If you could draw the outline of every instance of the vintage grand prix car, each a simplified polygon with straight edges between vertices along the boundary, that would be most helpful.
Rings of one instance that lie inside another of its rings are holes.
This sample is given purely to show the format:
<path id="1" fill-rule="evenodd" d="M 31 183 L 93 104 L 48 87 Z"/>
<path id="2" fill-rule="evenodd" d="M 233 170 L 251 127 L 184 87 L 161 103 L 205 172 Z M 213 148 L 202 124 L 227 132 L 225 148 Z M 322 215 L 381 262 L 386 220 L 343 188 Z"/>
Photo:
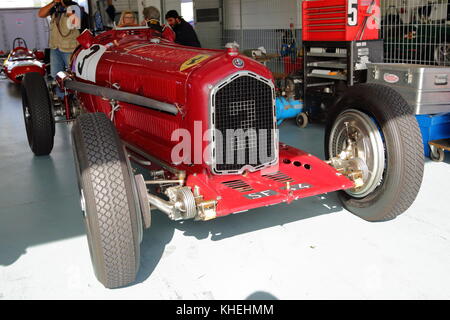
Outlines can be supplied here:
<path id="1" fill-rule="evenodd" d="M 29 50 L 24 39 L 20 38 L 16 38 L 13 43 L 13 49 L 9 55 L 6 59 L 3 66 L 3 71 L 8 78 L 15 83 L 20 84 L 23 78 L 26 73 L 35 72 L 41 74 L 43 77 L 46 73 L 46 65 L 40 60 L 44 60 L 44 53 L 39 51 L 35 51 Z"/>
<path id="2" fill-rule="evenodd" d="M 57 81 L 66 94 L 65 104 L 53 108 L 44 78 L 38 73 L 26 74 L 23 84 L 23 106 L 26 129 L 31 149 L 38 156 L 51 154 L 56 122 L 74 121 L 72 131 L 73 147 L 81 200 L 92 261 L 96 276 L 104 286 L 114 289 L 134 282 L 139 266 L 140 248 L 144 228 L 150 228 L 152 211 L 159 210 L 173 220 L 192 219 L 203 221 L 339 190 L 344 207 L 367 221 L 383 221 L 392 219 L 404 212 L 413 204 L 421 185 L 424 165 L 421 136 L 417 122 L 409 107 L 399 94 L 387 87 L 376 85 L 360 85 L 351 88 L 336 102 L 327 125 L 325 146 L 329 161 L 325 162 L 308 153 L 279 142 L 275 112 L 275 89 L 272 74 L 264 65 L 239 54 L 236 44 L 228 44 L 226 50 L 213 50 L 184 47 L 159 38 L 152 30 L 145 28 L 126 28 L 109 31 L 94 37 L 86 30 L 79 38 L 80 46 L 73 55 L 70 71 L 59 73 Z M 134 174 L 129 160 L 146 168 L 146 178 Z"/>

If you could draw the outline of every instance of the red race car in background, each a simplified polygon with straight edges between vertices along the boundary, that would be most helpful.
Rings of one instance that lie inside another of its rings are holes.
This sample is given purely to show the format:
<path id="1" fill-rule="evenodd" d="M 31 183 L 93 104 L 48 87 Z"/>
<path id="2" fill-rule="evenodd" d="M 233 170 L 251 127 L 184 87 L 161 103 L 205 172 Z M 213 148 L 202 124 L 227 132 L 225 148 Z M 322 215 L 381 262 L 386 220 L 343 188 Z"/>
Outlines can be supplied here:
<path id="1" fill-rule="evenodd" d="M 32 72 L 38 73 L 44 76 L 46 73 L 46 65 L 42 61 L 44 58 L 44 52 L 35 50 L 33 51 L 28 49 L 26 42 L 23 38 L 16 38 L 13 43 L 13 48 L 11 52 L 4 62 L 3 71 L 8 78 L 15 83 L 20 84 L 25 74 Z"/>
<path id="2" fill-rule="evenodd" d="M 52 152 L 56 122 L 73 122 L 72 136 L 81 207 L 86 227 L 92 262 L 97 279 L 108 288 L 122 287 L 134 282 L 139 268 L 140 248 L 144 230 L 151 226 L 151 216 L 156 210 L 173 220 L 191 219 L 205 221 L 258 208 L 276 205 L 339 190 L 342 203 L 348 210 L 367 221 L 384 221 L 392 219 L 406 211 L 414 202 L 422 182 L 424 164 L 421 134 L 416 118 L 405 100 L 391 88 L 380 85 L 359 85 L 346 89 L 331 111 L 326 130 L 325 148 L 328 161 L 323 161 L 308 153 L 279 142 L 275 109 L 275 87 L 272 73 L 263 65 L 240 54 L 235 43 L 226 44 L 226 50 L 211 50 L 181 46 L 161 38 L 152 30 L 145 27 L 116 29 L 94 36 L 87 30 L 79 38 L 80 46 L 72 55 L 71 70 L 58 73 L 56 81 L 65 93 L 65 103 L 57 107 L 52 105 L 46 82 L 40 73 L 26 73 L 23 83 L 23 110 L 30 149 L 39 157 Z M 130 166 L 130 160 L 144 169 L 145 176 L 135 174 Z"/>

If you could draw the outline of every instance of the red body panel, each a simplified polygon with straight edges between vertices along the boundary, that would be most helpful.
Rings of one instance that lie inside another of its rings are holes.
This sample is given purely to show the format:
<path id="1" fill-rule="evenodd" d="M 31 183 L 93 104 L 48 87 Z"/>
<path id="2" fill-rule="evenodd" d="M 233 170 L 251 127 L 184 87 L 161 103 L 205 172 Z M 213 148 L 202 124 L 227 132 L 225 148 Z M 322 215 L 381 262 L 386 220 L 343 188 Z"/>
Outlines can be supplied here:
<path id="1" fill-rule="evenodd" d="M 209 130 L 209 96 L 210 86 L 214 86 L 220 81 L 237 72 L 243 70 L 233 65 L 233 60 L 237 56 L 232 56 L 223 50 L 214 50 L 185 47 L 163 40 L 159 43 L 149 43 L 152 36 L 153 30 L 146 30 L 140 34 L 136 34 L 123 38 L 124 31 L 111 31 L 96 38 L 95 42 L 104 45 L 118 39 L 122 39 L 120 45 L 108 48 L 97 65 L 96 84 L 107 87 L 119 87 L 123 91 L 137 94 L 168 103 L 177 105 L 181 112 L 178 116 L 174 116 L 120 102 L 121 110 L 116 116 L 115 123 L 121 137 L 132 144 L 166 162 L 171 163 L 171 151 L 178 142 L 171 142 L 171 135 L 176 128 L 183 128 L 194 133 L 194 122 L 199 121 L 203 124 L 202 132 Z M 111 112 L 111 107 L 108 102 L 98 97 L 92 97 L 88 95 L 81 95 L 85 105 L 90 111 Z M 250 58 L 239 56 L 245 63 L 245 70 L 255 73 L 268 79 L 272 79 L 272 74 L 266 67 Z M 187 69 L 181 71 L 181 66 L 187 61 L 201 55 L 210 57 Z M 177 169 L 184 170 L 194 170 L 182 165 Z M 75 69 L 77 61 L 75 52 L 73 71 Z M 207 148 L 208 142 L 204 142 L 203 147 Z M 201 171 L 202 167 L 195 170 Z"/>
<path id="2" fill-rule="evenodd" d="M 187 185 L 193 188 L 196 186 L 200 187 L 200 191 L 206 200 L 218 200 L 217 215 L 222 216 L 238 212 L 242 212 L 260 207 L 292 202 L 296 200 L 339 190 L 353 188 L 354 184 L 344 176 L 340 175 L 331 167 L 316 157 L 297 149 L 282 144 L 280 148 L 280 165 L 257 172 L 239 176 L 215 176 L 207 173 L 192 175 L 188 178 Z M 291 190 L 286 190 L 288 182 Z"/>
<path id="3" fill-rule="evenodd" d="M 303 21 L 302 37 L 303 41 L 345 41 L 368 40 L 376 40 L 380 38 L 379 34 L 381 17 L 380 0 L 320 0 L 316 1 L 303 1 L 303 9 L 302 13 Z M 370 14 L 368 14 L 368 9 L 373 6 Z M 351 6 L 357 4 L 357 8 Z"/>
<path id="4" fill-rule="evenodd" d="M 13 49 L 8 57 L 5 61 L 3 68 L 4 72 L 9 79 L 15 83 L 20 84 L 23 77 L 26 73 L 35 72 L 39 73 L 44 76 L 46 73 L 46 67 L 44 63 L 40 62 L 36 55 L 31 51 L 26 48 L 22 47 L 18 47 Z"/>
<path id="5" fill-rule="evenodd" d="M 95 38 L 90 49 L 80 49 L 75 52 L 71 70 L 78 72 L 77 80 L 144 96 L 177 106 L 180 112 L 177 116 L 125 103 L 119 102 L 120 110 L 114 114 L 114 122 L 119 134 L 124 141 L 180 170 L 187 172 L 187 185 L 193 189 L 197 187 L 205 200 L 217 200 L 217 215 L 220 216 L 284 202 L 290 202 L 297 199 L 354 187 L 353 183 L 320 160 L 302 151 L 281 144 L 280 151 L 280 165 L 266 170 L 240 175 L 213 175 L 211 168 L 202 158 L 202 154 L 210 142 L 202 140 L 204 132 L 210 129 L 210 99 L 212 87 L 238 72 L 246 71 L 256 74 L 273 82 L 272 74 L 264 65 L 230 50 L 212 50 L 184 47 L 164 40 L 152 41 L 153 35 L 151 30 L 126 31 L 115 31 L 105 33 Z M 189 130 L 193 140 L 199 140 L 202 147 L 201 152 L 191 151 L 193 157 L 200 156 L 200 163 L 194 165 L 176 164 L 172 163 L 171 151 L 178 141 L 170 141 L 173 131 L 180 128 Z M 109 115 L 112 109 L 110 102 L 102 98 L 86 94 L 79 94 L 83 105 L 90 112 L 103 112 Z M 104 52 L 95 64 L 95 73 L 87 77 L 83 70 L 84 58 L 96 44 L 102 45 Z M 279 179 L 279 171 L 286 175 L 288 180 Z M 233 189 L 235 183 L 239 185 L 244 184 L 240 191 Z M 242 59 L 244 66 L 234 63 L 236 58 Z M 201 121 L 201 128 L 195 128 L 194 121 Z M 274 174 L 275 180 L 264 176 Z M 306 185 L 310 187 L 294 190 Z M 291 186 L 291 190 L 282 189 Z"/>

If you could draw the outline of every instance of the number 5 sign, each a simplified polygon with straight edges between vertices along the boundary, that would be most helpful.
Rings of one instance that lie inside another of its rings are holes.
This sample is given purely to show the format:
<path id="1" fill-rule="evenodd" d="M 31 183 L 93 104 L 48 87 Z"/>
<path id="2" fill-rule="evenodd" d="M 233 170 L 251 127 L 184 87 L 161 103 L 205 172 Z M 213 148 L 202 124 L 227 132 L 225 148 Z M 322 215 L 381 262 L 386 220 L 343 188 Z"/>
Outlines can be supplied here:
<path id="1" fill-rule="evenodd" d="M 349 26 L 357 26 L 358 24 L 358 0 L 348 0 L 348 17 L 347 22 Z"/>

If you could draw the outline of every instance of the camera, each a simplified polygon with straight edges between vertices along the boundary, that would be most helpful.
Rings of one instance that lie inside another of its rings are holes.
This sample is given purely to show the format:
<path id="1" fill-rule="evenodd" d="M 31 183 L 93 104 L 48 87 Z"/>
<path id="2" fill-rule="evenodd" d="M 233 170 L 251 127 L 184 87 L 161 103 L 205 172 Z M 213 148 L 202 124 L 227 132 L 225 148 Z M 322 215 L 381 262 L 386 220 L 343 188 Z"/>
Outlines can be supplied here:
<path id="1" fill-rule="evenodd" d="M 62 4 L 62 3 L 59 2 L 55 4 L 54 8 L 57 14 L 58 13 L 63 13 L 65 12 L 65 8 Z"/>
<path id="2" fill-rule="evenodd" d="M 54 7 L 57 12 L 60 13 L 64 13 L 66 11 L 66 7 L 70 5 L 71 1 L 63 0 L 60 1 L 62 2 L 57 2 Z"/>

